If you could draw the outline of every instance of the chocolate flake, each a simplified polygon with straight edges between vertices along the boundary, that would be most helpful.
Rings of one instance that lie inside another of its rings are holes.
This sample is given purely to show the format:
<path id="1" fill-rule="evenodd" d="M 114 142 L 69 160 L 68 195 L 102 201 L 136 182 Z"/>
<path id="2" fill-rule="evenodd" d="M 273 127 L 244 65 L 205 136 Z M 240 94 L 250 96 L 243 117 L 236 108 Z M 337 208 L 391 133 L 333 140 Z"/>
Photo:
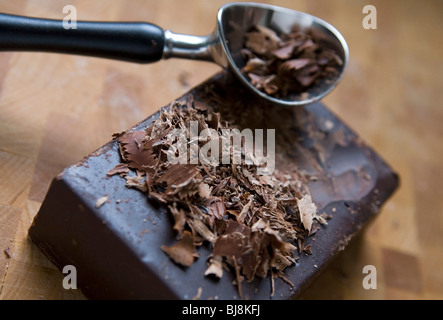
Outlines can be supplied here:
<path id="1" fill-rule="evenodd" d="M 202 290 L 202 287 L 199 287 L 197 290 L 197 291 L 196 295 L 192 298 L 192 300 L 196 300 L 200 299 L 202 292 L 203 288 Z"/>
<path id="2" fill-rule="evenodd" d="M 117 165 L 112 169 L 108 171 L 107 176 L 108 178 L 114 175 L 120 174 L 125 175 L 129 173 L 130 169 L 129 169 L 127 164 L 126 163 L 122 163 Z"/>
<path id="3" fill-rule="evenodd" d="M 157 161 L 155 156 L 152 151 L 152 146 L 155 140 L 151 140 L 147 142 L 142 141 L 146 135 L 144 131 L 135 131 L 124 135 L 119 138 L 120 145 L 120 149 L 122 153 L 123 158 L 128 162 L 128 166 L 132 169 L 145 170 L 151 167 L 156 165 Z"/>
<path id="4" fill-rule="evenodd" d="M 11 250 L 9 246 L 8 248 L 7 248 L 3 251 L 6 256 L 6 258 L 10 259 L 11 257 Z"/>
<path id="5" fill-rule="evenodd" d="M 222 277 L 223 273 L 222 256 L 217 256 L 219 255 L 215 256 L 211 256 L 209 259 L 209 265 L 206 271 L 205 272 L 205 276 L 212 275 L 219 279 Z"/>
<path id="6" fill-rule="evenodd" d="M 313 220 L 316 214 L 317 209 L 316 208 L 315 204 L 313 203 L 310 195 L 305 195 L 303 198 L 298 201 L 298 206 L 300 214 L 300 217 L 304 227 L 307 231 L 310 231 L 312 226 Z"/>
<path id="7" fill-rule="evenodd" d="M 194 239 L 192 235 L 189 231 L 184 231 L 182 238 L 175 244 L 171 246 L 164 246 L 166 245 L 161 246 L 161 249 L 168 254 L 171 259 L 178 264 L 183 266 L 188 267 L 194 262 L 194 259 L 198 257 L 198 254 L 194 252 Z"/>
<path id="8" fill-rule="evenodd" d="M 305 246 L 303 250 L 306 254 L 311 255 L 312 255 L 311 246 L 311 244 L 307 245 L 306 248 Z"/>
<path id="9" fill-rule="evenodd" d="M 271 96 L 278 98 L 285 97 L 291 94 L 299 94 L 300 98 L 308 98 L 307 90 L 313 86 L 322 82 L 331 81 L 339 75 L 338 69 L 344 64 L 336 52 L 326 47 L 323 40 L 310 29 L 303 31 L 294 30 L 287 34 L 279 34 L 268 28 L 256 24 L 245 36 L 244 47 L 241 51 L 246 64 L 241 71 L 251 82 L 253 86 Z"/>
<path id="10" fill-rule="evenodd" d="M 126 186 L 131 188 L 135 188 L 143 192 L 146 192 L 147 190 L 146 182 L 144 177 L 140 175 L 135 175 L 137 176 L 126 176 Z"/>
<path id="11" fill-rule="evenodd" d="M 175 222 L 173 228 L 177 232 L 179 237 L 182 237 L 185 225 L 186 225 L 186 217 L 185 213 L 183 209 L 177 209 L 177 204 L 174 202 L 172 206 L 168 206 L 169 211 L 171 212 Z"/>
<path id="12" fill-rule="evenodd" d="M 205 242 L 210 243 L 212 250 L 205 275 L 221 278 L 223 274 L 223 266 L 234 272 L 240 297 L 242 280 L 251 281 L 256 277 L 279 276 L 285 281 L 284 270 L 295 263 L 296 242 L 299 252 L 309 252 L 309 246 L 304 247 L 304 240 L 310 233 L 314 220 L 324 224 L 326 217 L 318 216 L 315 205 L 297 175 L 293 175 L 276 170 L 270 175 L 259 174 L 257 164 L 219 164 L 215 166 L 209 163 L 203 163 L 199 158 L 195 163 L 189 150 L 184 155 L 185 163 L 171 163 L 167 157 L 178 153 L 170 149 L 182 137 L 191 138 L 191 120 L 198 124 L 198 132 L 207 129 L 215 130 L 220 136 L 219 140 L 223 139 L 222 130 L 237 128 L 226 121 L 222 120 L 219 113 L 214 113 L 211 107 L 194 98 L 184 102 L 176 102 L 167 110 L 162 110 L 158 119 L 148 128 L 123 134 L 118 139 L 123 163 L 108 171 L 108 176 L 118 175 L 126 179 L 126 186 L 137 189 L 145 193 L 151 198 L 166 204 L 174 222 L 172 227 L 177 233 L 177 242 L 170 246 L 161 246 L 162 250 L 176 263 L 186 267 L 191 266 L 198 255 L 194 250 Z M 273 33 L 265 33 L 271 47 L 280 42 Z M 191 141 L 200 150 L 208 141 L 198 140 Z M 304 60 L 289 63 L 294 68 L 303 68 Z M 248 151 L 243 147 L 239 152 L 244 160 Z M 106 196 L 98 200 L 96 205 L 101 205 L 108 200 Z M 180 129 L 182 133 L 178 136 L 173 134 L 173 129 Z M 249 41 L 262 36 L 254 35 Z M 198 111 L 192 107 L 198 105 Z"/>
<path id="13" fill-rule="evenodd" d="M 101 197 L 96 200 L 96 208 L 100 208 L 103 205 L 108 201 L 108 197 L 107 195 L 102 197 Z"/>

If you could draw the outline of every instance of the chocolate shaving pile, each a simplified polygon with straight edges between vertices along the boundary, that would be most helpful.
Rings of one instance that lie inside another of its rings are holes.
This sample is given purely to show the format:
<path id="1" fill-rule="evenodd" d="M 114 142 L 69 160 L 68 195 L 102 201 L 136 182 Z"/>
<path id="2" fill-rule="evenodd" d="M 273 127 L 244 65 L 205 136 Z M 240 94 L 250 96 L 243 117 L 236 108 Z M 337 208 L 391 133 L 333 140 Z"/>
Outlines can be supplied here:
<path id="1" fill-rule="evenodd" d="M 299 94 L 303 98 L 308 98 L 306 90 L 322 81 L 331 81 L 339 75 L 339 69 L 344 63 L 332 49 L 326 47 L 323 41 L 311 30 L 299 31 L 295 28 L 292 33 L 279 35 L 271 29 L 258 25 L 249 30 L 245 37 L 244 48 L 240 51 L 247 64 L 241 70 L 244 75 L 248 77 L 253 86 L 271 96 L 278 98 L 285 97 L 291 94 Z"/>
<path id="2" fill-rule="evenodd" d="M 162 246 L 162 250 L 177 264 L 188 267 L 199 257 L 195 250 L 206 242 L 212 249 L 205 275 L 221 278 L 224 269 L 234 271 L 240 297 L 242 280 L 252 281 L 254 277 L 279 276 L 292 285 L 283 272 L 285 268 L 295 263 L 297 258 L 295 254 L 297 243 L 299 254 L 304 250 L 305 237 L 314 232 L 313 220 L 326 224 L 324 219 L 316 213 L 316 207 L 300 182 L 288 173 L 284 173 L 276 170 L 270 175 L 259 175 L 256 165 L 237 164 L 221 164 L 217 166 L 209 166 L 200 162 L 196 164 L 173 164 L 168 161 L 168 153 L 179 137 L 172 135 L 173 129 L 181 129 L 188 140 L 190 139 L 190 121 L 197 121 L 199 132 L 210 127 L 220 133 L 218 140 L 227 138 L 221 134 L 221 129 L 233 129 L 229 123 L 220 119 L 220 114 L 214 112 L 199 101 L 174 103 L 168 110 L 162 110 L 158 119 L 143 131 L 134 131 L 123 134 L 118 139 L 123 162 L 108 172 L 108 176 L 119 175 L 125 178 L 127 187 L 134 188 L 146 193 L 149 198 L 154 199 L 166 205 L 174 220 L 173 228 L 177 234 L 177 243 L 171 246 Z M 202 148 L 207 141 L 198 140 L 198 147 Z M 242 156 L 245 157 L 245 148 L 241 148 Z M 233 156 L 234 150 L 229 152 Z"/>

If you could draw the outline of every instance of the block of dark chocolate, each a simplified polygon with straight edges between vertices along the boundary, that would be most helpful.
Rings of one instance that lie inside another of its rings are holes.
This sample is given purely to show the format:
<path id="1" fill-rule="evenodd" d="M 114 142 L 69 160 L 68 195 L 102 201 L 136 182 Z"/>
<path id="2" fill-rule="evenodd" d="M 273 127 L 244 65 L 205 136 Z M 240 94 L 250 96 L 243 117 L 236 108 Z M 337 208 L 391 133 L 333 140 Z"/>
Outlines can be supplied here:
<path id="1" fill-rule="evenodd" d="M 398 184 L 398 177 L 386 162 L 352 130 L 320 102 L 300 108 L 276 106 L 256 98 L 239 84 L 228 72 L 221 72 L 129 130 L 116 135 L 114 139 L 75 165 L 67 168 L 53 180 L 46 197 L 29 231 L 30 238 L 61 271 L 67 264 L 76 267 L 78 286 L 89 299 L 295 299 L 366 224 L 379 212 L 382 205 L 394 192 Z M 247 133 L 251 132 L 255 138 L 252 150 L 267 151 L 250 155 L 248 163 L 235 163 L 236 150 L 229 145 L 235 138 L 222 140 L 225 131 L 240 132 L 244 140 L 237 155 L 247 157 Z M 194 146 L 194 155 L 209 155 L 205 161 L 192 156 Z M 270 144 L 259 140 L 257 134 L 264 134 Z M 183 138 L 184 144 L 174 144 Z"/>

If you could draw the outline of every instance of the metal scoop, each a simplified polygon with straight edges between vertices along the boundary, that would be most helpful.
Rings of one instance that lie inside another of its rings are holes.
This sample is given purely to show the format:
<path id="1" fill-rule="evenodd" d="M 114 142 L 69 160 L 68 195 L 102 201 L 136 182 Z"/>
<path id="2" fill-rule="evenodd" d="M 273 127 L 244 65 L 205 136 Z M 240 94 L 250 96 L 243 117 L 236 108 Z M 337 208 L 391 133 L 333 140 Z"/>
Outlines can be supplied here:
<path id="1" fill-rule="evenodd" d="M 321 99 L 335 87 L 341 79 L 348 61 L 348 47 L 343 37 L 334 27 L 320 19 L 305 13 L 265 4 L 247 3 L 229 3 L 218 10 L 216 29 L 208 36 L 197 36 L 178 34 L 149 23 L 131 22 L 100 22 L 78 21 L 75 29 L 63 21 L 51 20 L 0 14 L 0 51 L 33 51 L 63 53 L 91 56 L 143 63 L 151 63 L 162 59 L 181 58 L 215 62 L 224 68 L 230 68 L 244 85 L 263 98 L 278 104 L 293 106 L 305 105 Z M 246 64 L 239 51 L 243 48 L 245 34 L 252 26 L 260 25 L 281 33 L 289 33 L 295 25 L 301 30 L 311 29 L 324 45 L 334 50 L 343 63 L 340 67 L 337 77 L 331 81 L 320 82 L 307 90 L 308 95 L 290 96 L 278 100 L 256 89 L 242 73 L 241 68 Z"/>

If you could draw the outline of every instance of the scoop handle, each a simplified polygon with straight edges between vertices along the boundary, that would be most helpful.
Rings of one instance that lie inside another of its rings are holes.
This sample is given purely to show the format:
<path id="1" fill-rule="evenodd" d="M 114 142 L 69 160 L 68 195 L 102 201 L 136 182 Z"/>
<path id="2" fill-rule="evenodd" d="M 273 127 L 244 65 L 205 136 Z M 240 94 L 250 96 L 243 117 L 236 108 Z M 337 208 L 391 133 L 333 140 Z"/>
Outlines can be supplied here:
<path id="1" fill-rule="evenodd" d="M 164 47 L 164 29 L 152 24 L 143 22 L 100 22 L 76 21 L 76 28 L 68 28 L 74 26 L 59 20 L 41 19 L 0 13 L 0 51 L 31 51 L 73 54 L 90 56 L 142 63 L 149 63 L 157 61 L 162 58 Z"/>

